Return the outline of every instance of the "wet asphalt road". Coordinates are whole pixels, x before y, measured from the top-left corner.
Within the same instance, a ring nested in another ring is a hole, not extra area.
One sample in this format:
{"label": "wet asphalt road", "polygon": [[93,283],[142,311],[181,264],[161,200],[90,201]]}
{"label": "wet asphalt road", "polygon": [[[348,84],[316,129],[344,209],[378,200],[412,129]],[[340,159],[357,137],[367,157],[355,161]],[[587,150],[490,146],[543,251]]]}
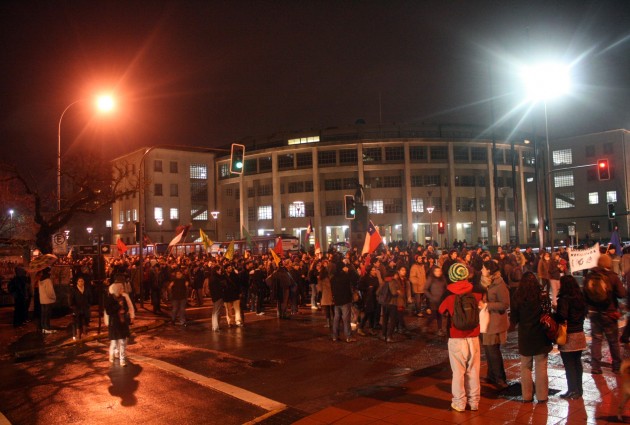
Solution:
{"label": "wet asphalt road", "polygon": [[[408,379],[448,368],[445,338],[422,334],[419,329],[425,319],[407,316],[408,335],[397,335],[397,342],[388,344],[375,337],[359,337],[355,343],[332,342],[322,313],[304,309],[290,320],[277,320],[269,309],[265,317],[247,313],[245,328],[223,328],[220,333],[211,332],[209,307],[188,309],[189,326],[166,325],[134,336],[128,348],[131,364],[125,368],[108,364],[106,347],[103,342],[94,342],[51,351],[17,361],[5,352],[0,359],[0,410],[12,424],[118,423],[122,421],[141,424],[239,424],[255,421],[266,423],[288,423],[336,403],[390,388],[403,388]],[[516,334],[512,333],[503,354],[507,357],[517,356],[515,348]],[[150,312],[142,310],[139,314],[144,318],[155,318]],[[3,336],[13,330],[5,325],[0,331]],[[550,362],[560,362],[559,356],[552,356]]]}

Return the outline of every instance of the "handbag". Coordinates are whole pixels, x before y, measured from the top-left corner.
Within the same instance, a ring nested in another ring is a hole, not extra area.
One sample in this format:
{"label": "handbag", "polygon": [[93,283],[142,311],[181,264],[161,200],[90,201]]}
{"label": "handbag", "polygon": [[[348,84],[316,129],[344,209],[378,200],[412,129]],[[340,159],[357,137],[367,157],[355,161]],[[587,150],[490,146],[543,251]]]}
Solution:
{"label": "handbag", "polygon": [[559,324],[558,323],[558,328],[555,341],[558,345],[562,345],[566,344],[567,340],[567,323],[566,321]]}
{"label": "handbag", "polygon": [[546,291],[541,294],[541,302],[542,312],[539,321],[544,330],[547,337],[550,342],[555,342],[558,331],[558,324],[554,319],[551,314],[551,305],[549,297]]}
{"label": "handbag", "polygon": [[479,312],[480,333],[485,333],[487,332],[490,320],[490,314],[487,308],[487,306],[484,306]]}

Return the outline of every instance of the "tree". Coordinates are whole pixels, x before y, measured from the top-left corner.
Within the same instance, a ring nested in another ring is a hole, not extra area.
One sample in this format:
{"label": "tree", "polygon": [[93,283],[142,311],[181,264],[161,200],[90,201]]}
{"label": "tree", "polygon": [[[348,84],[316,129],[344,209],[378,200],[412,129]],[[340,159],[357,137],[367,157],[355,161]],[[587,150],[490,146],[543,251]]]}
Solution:
{"label": "tree", "polygon": [[52,236],[66,226],[77,213],[94,214],[108,207],[120,198],[131,195],[138,191],[138,179],[130,175],[129,167],[125,164],[113,165],[94,154],[84,154],[66,160],[66,165],[62,171],[63,190],[60,210],[56,210],[56,193],[50,191],[50,182],[41,183],[31,175],[27,175],[19,170],[13,164],[0,164],[0,175],[4,176],[3,181],[12,184],[19,183],[19,187],[29,199],[35,230],[35,244],[42,252],[47,253],[52,251]]}

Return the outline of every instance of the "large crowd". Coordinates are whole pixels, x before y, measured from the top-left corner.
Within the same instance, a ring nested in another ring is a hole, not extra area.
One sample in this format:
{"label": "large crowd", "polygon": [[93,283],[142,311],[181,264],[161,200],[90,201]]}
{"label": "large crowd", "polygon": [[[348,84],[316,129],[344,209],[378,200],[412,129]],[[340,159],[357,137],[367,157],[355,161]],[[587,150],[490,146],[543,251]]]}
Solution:
{"label": "large crowd", "polygon": [[[333,341],[355,342],[358,337],[375,336],[390,343],[410,331],[406,325],[412,315],[424,319],[414,332],[446,339],[453,373],[451,409],[459,411],[478,408],[480,393],[479,365],[482,347],[488,364],[486,380],[501,392],[508,387],[501,349],[511,329],[518,330],[518,349],[521,356],[521,381],[523,402],[545,402],[548,396],[547,357],[554,343],[558,344],[565,367],[568,391],[560,396],[571,400],[582,396],[582,352],[587,348],[583,322],[588,316],[591,326],[591,374],[602,373],[602,343],[606,339],[612,356],[611,370],[617,374],[621,368],[620,342],[627,343],[630,333],[626,330],[620,338],[617,323],[621,313],[619,300],[628,294],[624,282],[630,282],[630,255],[618,255],[613,245],[608,247],[600,255],[597,267],[585,271],[581,285],[568,268],[568,256],[564,249],[537,254],[529,247],[499,247],[494,255],[482,247],[469,248],[464,244],[455,249],[438,251],[433,245],[394,244],[363,256],[355,249],[342,253],[331,251],[321,254],[300,252],[283,255],[236,255],[232,258],[202,254],[183,256],[149,256],[143,259],[126,256],[105,261],[103,273],[98,272],[90,257],[78,260],[64,260],[71,269],[74,283],[71,306],[75,315],[81,317],[76,329],[89,322],[89,304],[102,303],[107,314],[118,318],[110,321],[111,362],[116,351],[123,363],[124,340],[128,334],[129,316],[139,305],[148,304],[157,315],[169,304],[172,325],[187,325],[186,307],[212,302],[212,330],[219,333],[222,327],[245,326],[245,311],[261,315],[272,313],[285,321],[299,313],[301,307],[323,312]],[[44,296],[49,301],[48,271],[43,270],[28,284],[28,275],[17,272],[25,282],[24,296],[31,299]],[[28,320],[29,301],[18,309],[16,300],[16,327]],[[548,317],[567,333],[562,340],[550,336]],[[595,282],[605,288],[605,300],[590,289]],[[106,290],[99,290],[98,273],[103,278]],[[40,324],[45,334],[50,327],[44,318]],[[474,305],[475,314],[468,316],[467,304]],[[128,327],[112,332],[112,326]],[[12,292],[19,291],[11,284]]]}

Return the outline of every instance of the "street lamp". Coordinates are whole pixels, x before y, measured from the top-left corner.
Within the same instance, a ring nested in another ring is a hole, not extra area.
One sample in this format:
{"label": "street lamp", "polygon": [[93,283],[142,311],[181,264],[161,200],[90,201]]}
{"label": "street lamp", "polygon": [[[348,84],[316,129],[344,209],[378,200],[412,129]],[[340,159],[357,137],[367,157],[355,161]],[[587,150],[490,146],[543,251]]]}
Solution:
{"label": "street lamp", "polygon": [[430,218],[430,225],[429,232],[431,240],[430,239],[431,244],[433,242],[432,225],[432,214],[435,208],[434,206],[428,206],[427,209],[428,214],[429,212]]}
{"label": "street lamp", "polygon": [[[63,110],[58,123],[58,139],[57,162],[57,210],[61,211],[61,123],[66,112],[73,106],[78,103],[85,101],[87,99],[80,99],[71,103]],[[102,95],[97,98],[96,103],[97,110],[104,112],[109,112],[115,107],[115,103],[112,97],[108,95]]]}
{"label": "street lamp", "polygon": [[[554,204],[553,188],[551,182],[551,166],[550,145],[547,104],[549,100],[567,94],[571,88],[571,78],[570,67],[566,65],[557,63],[542,63],[535,66],[525,68],[522,73],[528,101],[535,104],[542,101],[544,106],[546,153],[546,157],[544,174],[545,187],[547,194],[545,202],[547,206],[547,214],[549,225],[549,240],[551,248],[553,250],[554,238],[553,212]],[[544,225],[543,220],[539,218],[539,236],[543,234],[542,230]],[[541,237],[540,244],[540,248],[543,249],[543,242]]]}
{"label": "street lamp", "polygon": [[160,238],[160,242],[163,242],[163,239],[161,231],[161,227],[164,221],[162,218],[156,218],[155,220],[159,227]]}
{"label": "street lamp", "polygon": [[213,211],[210,213],[215,222],[215,240],[218,240],[219,238],[218,219],[220,212],[218,211]]}

